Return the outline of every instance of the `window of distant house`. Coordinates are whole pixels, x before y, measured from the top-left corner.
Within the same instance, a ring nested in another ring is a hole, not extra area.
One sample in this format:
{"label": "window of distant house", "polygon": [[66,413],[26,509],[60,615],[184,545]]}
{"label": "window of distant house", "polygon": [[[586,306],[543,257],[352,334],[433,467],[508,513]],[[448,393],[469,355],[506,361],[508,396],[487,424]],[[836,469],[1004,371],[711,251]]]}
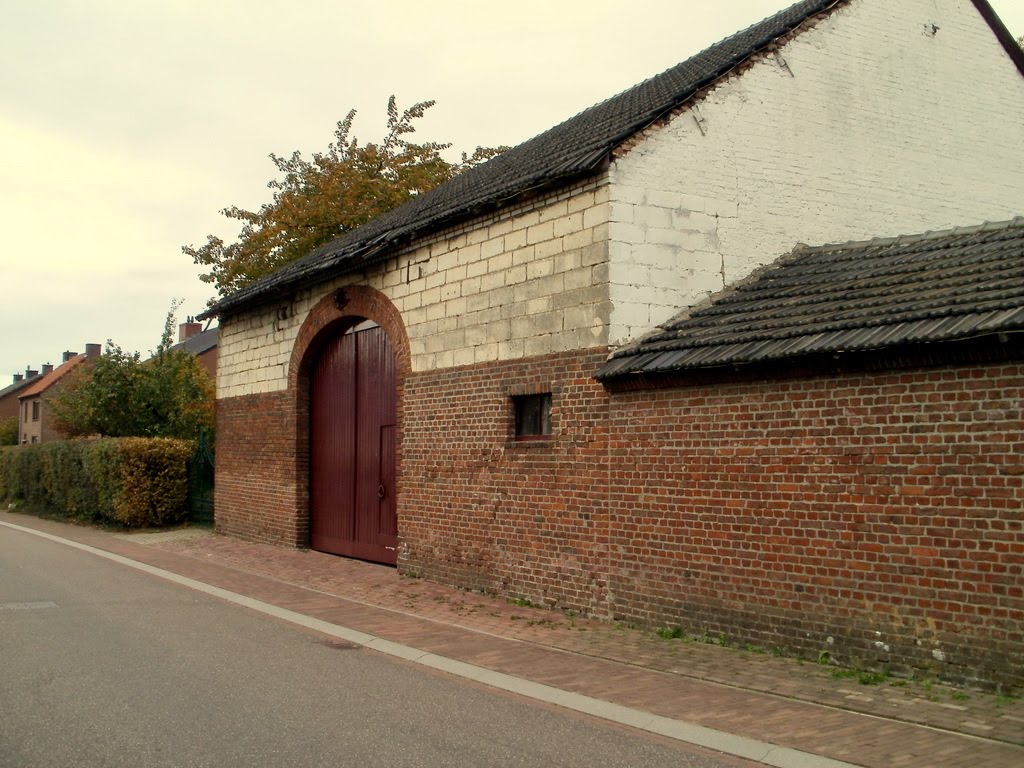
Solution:
{"label": "window of distant house", "polygon": [[32,436],[31,439],[31,443],[34,444],[38,443],[38,436]]}
{"label": "window of distant house", "polygon": [[32,402],[32,421],[38,421],[40,417],[40,404],[38,400]]}
{"label": "window of distant house", "polygon": [[515,440],[532,440],[549,438],[552,433],[551,409],[552,399],[551,393],[514,396],[513,400],[515,416]]}
{"label": "window of distant house", "polygon": [[29,419],[29,405],[27,402],[23,404],[23,421],[27,423]]}

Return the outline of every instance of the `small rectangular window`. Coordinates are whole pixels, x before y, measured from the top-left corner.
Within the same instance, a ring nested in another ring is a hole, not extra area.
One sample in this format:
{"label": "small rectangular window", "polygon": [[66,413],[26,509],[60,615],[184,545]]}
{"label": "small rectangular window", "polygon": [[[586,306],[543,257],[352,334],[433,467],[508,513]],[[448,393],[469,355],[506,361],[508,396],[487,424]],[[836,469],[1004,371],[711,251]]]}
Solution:
{"label": "small rectangular window", "polygon": [[551,414],[552,397],[550,393],[528,395],[514,396],[513,400],[515,413],[515,439],[520,440],[541,439],[550,437],[552,433]]}
{"label": "small rectangular window", "polygon": [[40,401],[36,400],[32,402],[32,421],[38,421],[40,417]]}

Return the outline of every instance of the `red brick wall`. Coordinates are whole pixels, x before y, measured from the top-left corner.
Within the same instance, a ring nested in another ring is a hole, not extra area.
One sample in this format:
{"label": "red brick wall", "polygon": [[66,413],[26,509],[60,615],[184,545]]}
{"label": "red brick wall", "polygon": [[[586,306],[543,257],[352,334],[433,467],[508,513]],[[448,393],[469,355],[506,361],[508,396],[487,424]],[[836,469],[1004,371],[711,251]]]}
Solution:
{"label": "red brick wall", "polygon": [[1024,366],[1000,364],[913,372],[849,375],[683,387],[677,389],[616,394],[611,400],[610,429],[622,439],[611,452],[610,602],[615,616],[656,624],[677,623],[694,632],[724,633],[731,640],[832,654],[841,660],[931,668],[954,678],[1024,678]]}
{"label": "red brick wall", "polygon": [[210,376],[212,380],[216,380],[216,376],[218,355],[218,347],[214,346],[199,355],[198,358],[200,362]]}
{"label": "red brick wall", "polygon": [[[600,613],[604,594],[603,489],[607,476],[605,438],[608,395],[591,377],[607,352],[596,350],[412,375],[406,380],[402,488],[399,500],[402,569],[440,581],[571,608]],[[553,437],[549,440],[516,442],[514,438],[512,395],[552,392]]]}
{"label": "red brick wall", "polygon": [[[403,432],[399,497],[400,569],[439,581],[654,626],[675,625],[745,643],[816,655],[825,649],[840,661],[928,669],[954,679],[1024,684],[1024,365],[980,364],[907,372],[828,375],[684,385],[669,389],[610,393],[591,378],[606,354],[604,349],[405,376],[400,389]],[[308,537],[303,379],[286,393],[218,401],[217,525],[221,532],[302,547]],[[555,435],[550,441],[523,444],[513,439],[512,395],[552,391]]]}
{"label": "red brick wall", "polygon": [[218,532],[251,540],[297,547],[308,543],[308,522],[306,495],[306,479],[297,475],[297,462],[306,449],[300,452],[296,432],[295,399],[290,391],[217,400],[215,518]]}
{"label": "red brick wall", "polygon": [[18,417],[20,413],[19,409],[20,405],[18,397],[18,392],[14,392],[7,396],[0,398],[0,421],[14,417]]}

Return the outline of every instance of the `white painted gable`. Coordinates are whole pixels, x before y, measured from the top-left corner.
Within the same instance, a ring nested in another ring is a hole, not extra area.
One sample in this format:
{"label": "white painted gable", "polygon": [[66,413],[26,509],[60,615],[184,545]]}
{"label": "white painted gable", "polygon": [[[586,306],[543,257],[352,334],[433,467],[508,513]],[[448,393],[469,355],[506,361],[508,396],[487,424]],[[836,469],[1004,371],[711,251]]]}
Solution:
{"label": "white painted gable", "polygon": [[917,232],[1011,218],[1024,212],[1024,78],[969,0],[854,0],[743,71],[728,78],[662,128],[654,128],[612,163],[609,243],[611,316],[608,340],[614,345],[634,339],[800,243],[817,244]]}

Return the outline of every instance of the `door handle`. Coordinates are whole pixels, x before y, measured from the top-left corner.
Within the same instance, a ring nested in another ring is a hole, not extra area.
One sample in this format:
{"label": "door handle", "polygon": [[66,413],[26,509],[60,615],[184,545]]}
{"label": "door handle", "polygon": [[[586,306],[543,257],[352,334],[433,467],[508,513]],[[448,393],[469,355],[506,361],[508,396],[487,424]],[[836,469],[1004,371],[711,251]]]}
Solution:
{"label": "door handle", "polygon": [[386,496],[386,489],[385,485],[381,482],[378,489],[378,498],[383,500]]}

